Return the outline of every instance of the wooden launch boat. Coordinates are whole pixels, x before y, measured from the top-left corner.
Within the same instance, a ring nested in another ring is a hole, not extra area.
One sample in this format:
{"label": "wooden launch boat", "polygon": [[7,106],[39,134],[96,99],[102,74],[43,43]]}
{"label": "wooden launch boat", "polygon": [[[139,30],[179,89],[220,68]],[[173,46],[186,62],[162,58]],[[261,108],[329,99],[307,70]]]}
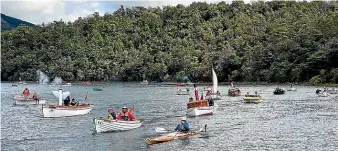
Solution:
{"label": "wooden launch boat", "polygon": [[[199,98],[198,94],[198,90],[196,86],[197,85],[194,85],[195,89],[195,96],[196,100],[194,102],[193,98],[190,98],[188,103],[187,104],[187,116],[192,116],[190,117],[205,115],[211,115],[213,113],[214,109],[214,103],[212,99],[208,100],[205,100],[201,98],[201,101]],[[203,97],[203,94],[202,95]]]}
{"label": "wooden launch boat", "polygon": [[214,108],[214,106],[209,106],[209,102],[206,100],[198,100],[196,101],[188,102],[187,107],[187,115],[192,117],[204,115],[209,115],[213,114]]}

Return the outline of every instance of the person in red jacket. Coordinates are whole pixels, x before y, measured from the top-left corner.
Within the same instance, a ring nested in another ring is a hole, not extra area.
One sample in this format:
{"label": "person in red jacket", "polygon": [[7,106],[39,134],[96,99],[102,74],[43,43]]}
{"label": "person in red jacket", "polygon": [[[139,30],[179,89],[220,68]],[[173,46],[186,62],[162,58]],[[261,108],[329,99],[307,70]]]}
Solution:
{"label": "person in red jacket", "polygon": [[117,118],[117,120],[132,121],[135,119],[135,118],[132,112],[128,111],[128,108],[127,107],[123,107],[122,110],[122,112],[120,112]]}
{"label": "person in red jacket", "polygon": [[23,92],[24,95],[29,96],[30,94],[30,93],[28,88],[25,88],[25,90]]}

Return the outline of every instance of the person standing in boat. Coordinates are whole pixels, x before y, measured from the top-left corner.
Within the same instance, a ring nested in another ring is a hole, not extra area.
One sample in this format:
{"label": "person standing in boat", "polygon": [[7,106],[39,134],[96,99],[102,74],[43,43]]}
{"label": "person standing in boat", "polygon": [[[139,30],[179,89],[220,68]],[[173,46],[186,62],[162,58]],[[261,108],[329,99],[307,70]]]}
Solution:
{"label": "person standing in boat", "polygon": [[110,109],[109,107],[108,112],[108,119],[111,120],[116,120],[117,119],[116,114],[111,107]]}
{"label": "person standing in boat", "polygon": [[28,88],[25,88],[24,92],[23,90],[23,94],[26,96],[29,96],[30,94],[30,92]]}
{"label": "person standing in boat", "polygon": [[127,107],[123,107],[121,112],[119,114],[117,118],[117,120],[132,121],[136,118],[134,116],[133,113],[129,112]]}
{"label": "person standing in boat", "polygon": [[34,99],[39,105],[39,101],[37,92],[34,92],[33,96],[32,97],[33,101]]}
{"label": "person standing in boat", "polygon": [[190,128],[190,126],[186,119],[186,117],[182,117],[181,122],[176,126],[175,131],[182,132],[189,132]]}
{"label": "person standing in boat", "polygon": [[64,104],[65,106],[69,106],[70,101],[70,97],[68,95],[64,101]]}

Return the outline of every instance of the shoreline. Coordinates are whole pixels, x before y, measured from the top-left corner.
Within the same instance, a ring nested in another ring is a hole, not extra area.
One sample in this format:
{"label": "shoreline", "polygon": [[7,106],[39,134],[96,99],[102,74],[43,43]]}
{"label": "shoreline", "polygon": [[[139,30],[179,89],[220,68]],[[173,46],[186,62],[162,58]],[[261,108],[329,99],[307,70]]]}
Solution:
{"label": "shoreline", "polygon": [[[292,82],[278,83],[260,82],[232,82],[234,86],[239,85],[239,86],[248,85],[281,85],[279,86],[291,85]],[[294,84],[296,86],[313,86],[334,87],[338,87],[338,83],[326,83],[312,84],[308,82],[303,82]],[[141,83],[141,81],[139,82],[135,81],[131,82],[115,81],[110,81],[106,82],[102,81],[91,81],[92,85],[98,84],[111,83]],[[176,85],[181,82],[159,82],[153,81],[148,83],[150,84],[149,85],[173,85],[177,86]],[[212,82],[196,82],[195,84],[198,86],[211,86],[212,84]],[[231,82],[219,82],[218,85],[221,86],[230,86],[231,84]],[[17,83],[20,81],[1,81],[1,83]],[[38,82],[30,81],[21,81],[23,82],[27,82],[25,83],[30,84],[34,83],[38,84]],[[73,84],[82,84],[80,83],[84,81],[76,81],[72,82],[69,83]],[[188,82],[183,84],[187,84],[184,86],[189,86]]]}

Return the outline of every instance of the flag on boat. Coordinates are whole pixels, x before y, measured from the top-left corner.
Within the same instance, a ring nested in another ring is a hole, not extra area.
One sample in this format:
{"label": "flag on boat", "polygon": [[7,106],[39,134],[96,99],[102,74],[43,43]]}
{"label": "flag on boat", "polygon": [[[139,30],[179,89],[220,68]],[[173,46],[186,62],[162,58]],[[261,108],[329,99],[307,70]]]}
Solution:
{"label": "flag on boat", "polygon": [[88,95],[88,91],[85,96],[85,101],[87,101]]}
{"label": "flag on boat", "polygon": [[196,101],[199,100],[199,96],[197,86],[196,88],[196,84],[194,84],[195,94]]}
{"label": "flag on boat", "polygon": [[134,104],[132,108],[130,108],[129,112],[133,112],[134,110]]}

